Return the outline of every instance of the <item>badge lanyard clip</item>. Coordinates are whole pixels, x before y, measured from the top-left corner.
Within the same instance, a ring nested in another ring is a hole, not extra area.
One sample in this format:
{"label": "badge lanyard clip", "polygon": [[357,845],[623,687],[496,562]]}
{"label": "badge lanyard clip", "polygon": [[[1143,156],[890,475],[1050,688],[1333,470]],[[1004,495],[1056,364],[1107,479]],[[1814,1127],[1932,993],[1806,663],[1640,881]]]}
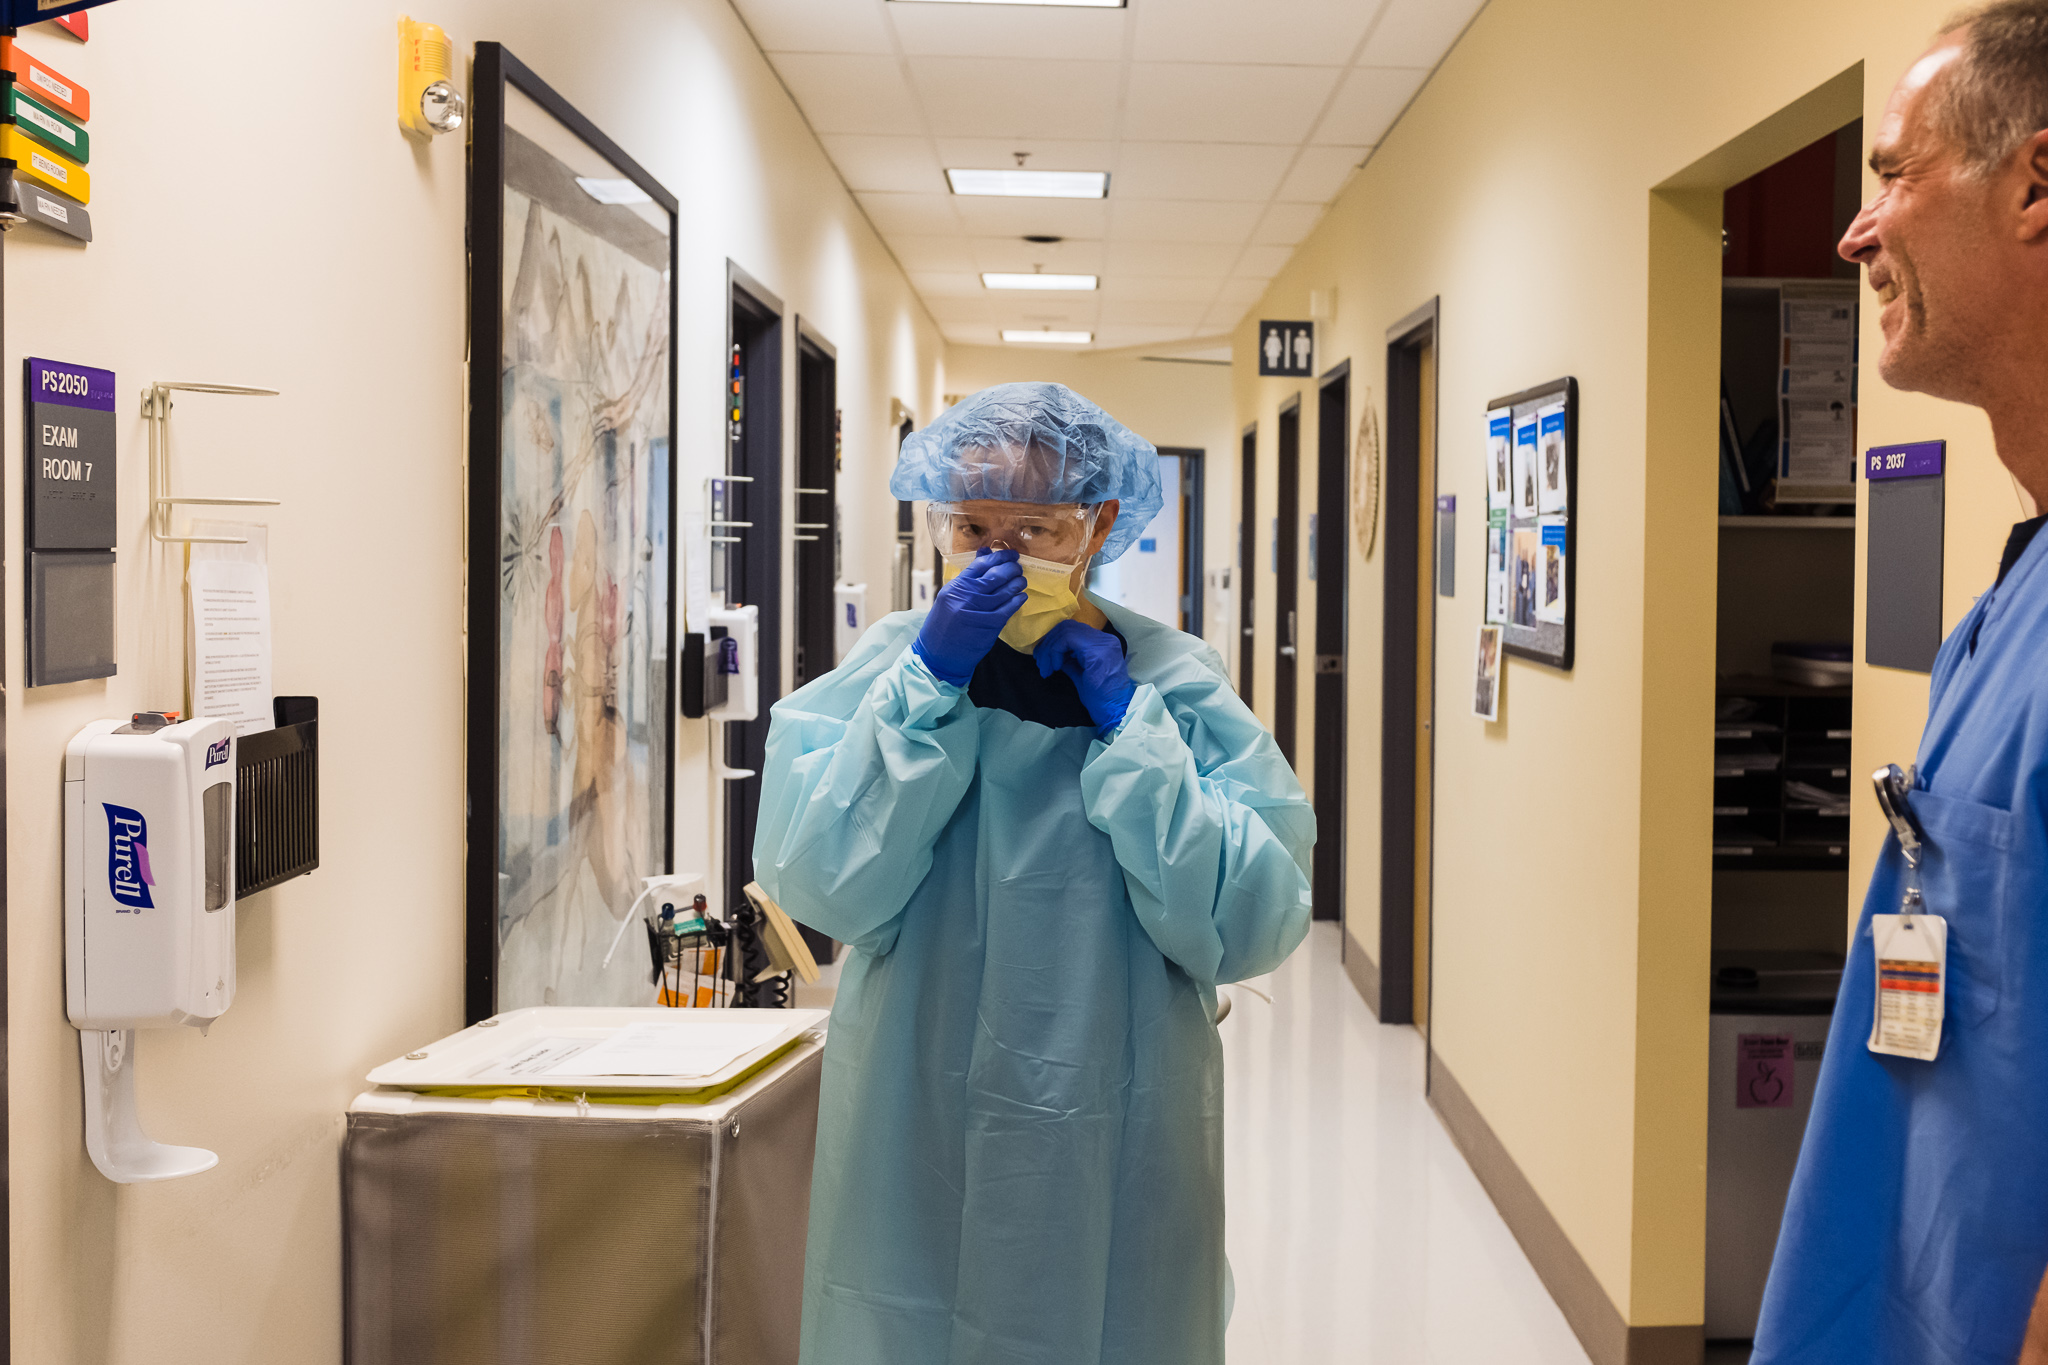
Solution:
{"label": "badge lanyard clip", "polygon": [[1906,887],[1900,911],[1906,925],[1910,927],[1912,918],[1923,906],[1920,865],[1925,842],[1924,831],[1910,806],[1911,776],[1893,763],[1873,772],[1872,778],[1878,802],[1893,831],[1907,865]]}

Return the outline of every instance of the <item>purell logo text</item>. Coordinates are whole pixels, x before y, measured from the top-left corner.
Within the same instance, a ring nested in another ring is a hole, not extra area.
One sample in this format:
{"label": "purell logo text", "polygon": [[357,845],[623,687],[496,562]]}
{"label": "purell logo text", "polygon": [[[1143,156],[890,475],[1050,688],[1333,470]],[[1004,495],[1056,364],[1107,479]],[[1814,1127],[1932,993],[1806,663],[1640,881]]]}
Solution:
{"label": "purell logo text", "polygon": [[138,811],[110,803],[103,803],[109,823],[108,877],[110,894],[119,906],[131,912],[154,907],[149,888],[154,885],[147,845],[147,828],[145,819]]}
{"label": "purell logo text", "polygon": [[204,765],[206,769],[228,762],[231,740],[223,739],[207,747]]}

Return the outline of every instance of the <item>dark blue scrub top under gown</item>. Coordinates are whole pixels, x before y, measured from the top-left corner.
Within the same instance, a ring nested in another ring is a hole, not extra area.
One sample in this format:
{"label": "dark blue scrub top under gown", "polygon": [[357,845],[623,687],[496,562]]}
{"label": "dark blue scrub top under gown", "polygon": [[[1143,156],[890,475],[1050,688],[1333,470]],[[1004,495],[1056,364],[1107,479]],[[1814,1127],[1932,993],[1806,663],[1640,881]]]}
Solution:
{"label": "dark blue scrub top under gown", "polygon": [[1928,910],[1948,920],[1948,993],[1940,1055],[1932,1063],[1869,1052],[1875,989],[1870,916],[1899,910],[1906,868],[1896,840],[1888,835],[1853,943],[1762,1309],[1753,1365],[2014,1365],[2048,1257],[2048,543],[2038,518],[2015,529],[1998,583],[1978,600],[1942,645],[1933,673],[1929,717],[1917,759],[1912,805],[1928,836],[1921,877]]}

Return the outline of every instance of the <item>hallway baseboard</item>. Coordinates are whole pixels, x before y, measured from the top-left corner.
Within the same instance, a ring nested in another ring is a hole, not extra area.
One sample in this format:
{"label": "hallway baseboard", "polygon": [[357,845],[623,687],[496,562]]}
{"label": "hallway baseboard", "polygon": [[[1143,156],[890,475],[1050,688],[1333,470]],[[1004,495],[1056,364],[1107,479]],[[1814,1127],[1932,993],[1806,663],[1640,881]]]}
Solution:
{"label": "hallway baseboard", "polygon": [[1347,977],[1377,1019],[1381,1014],[1380,970],[1354,938],[1344,944],[1343,965]]}
{"label": "hallway baseboard", "polygon": [[[1429,1101],[1595,1365],[1699,1365],[1704,1355],[1703,1326],[1629,1326],[1494,1132],[1441,1059],[1431,1051]],[[1376,1004],[1377,975],[1367,1002]],[[1360,979],[1347,959],[1346,967],[1356,985]]]}

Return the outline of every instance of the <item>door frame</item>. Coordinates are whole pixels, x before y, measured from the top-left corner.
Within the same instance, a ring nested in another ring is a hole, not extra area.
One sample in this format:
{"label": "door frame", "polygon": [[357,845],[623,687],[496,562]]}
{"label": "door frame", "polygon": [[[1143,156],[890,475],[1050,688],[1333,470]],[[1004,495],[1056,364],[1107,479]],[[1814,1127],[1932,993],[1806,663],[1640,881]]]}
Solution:
{"label": "door frame", "polygon": [[[721,866],[725,907],[729,909],[752,874],[752,836],[760,798],[760,771],[764,759],[770,707],[781,696],[784,497],[783,351],[787,314],[781,300],[730,260],[728,264],[726,358],[736,342],[743,347],[746,368],[741,440],[737,449],[728,438],[724,473],[752,477],[728,494],[742,511],[734,520],[751,521],[736,557],[746,595],[739,600],[758,606],[757,668],[758,708],[756,720],[723,722],[724,768],[751,774],[724,777],[720,801],[723,817]],[[742,311],[761,320],[743,336],[734,321]],[[727,598],[732,601],[732,560],[728,560]]]}
{"label": "door frame", "polygon": [[1179,598],[1180,628],[1187,634],[1202,637],[1204,570],[1203,541],[1205,448],[1163,447],[1156,452],[1162,458],[1177,458],[1180,462],[1181,472],[1179,506],[1168,510],[1181,519],[1181,549],[1182,567]]}
{"label": "door frame", "polygon": [[[1295,767],[1299,726],[1299,691],[1301,543],[1300,453],[1303,392],[1297,391],[1280,405],[1276,419],[1276,497],[1273,546],[1275,579],[1274,694],[1271,731],[1290,767]],[[1291,610],[1296,617],[1291,634],[1286,616]]]}
{"label": "door frame", "polygon": [[1237,578],[1236,589],[1239,597],[1237,654],[1238,670],[1237,686],[1241,700],[1248,709],[1254,706],[1256,666],[1255,586],[1258,538],[1256,529],[1257,511],[1257,425],[1256,421],[1243,429],[1240,436],[1240,509]]}
{"label": "door frame", "polygon": [[[837,462],[836,454],[837,350],[805,316],[797,315],[795,331],[795,458],[789,529],[791,541],[792,686],[801,686],[835,667],[835,591],[838,577],[835,539],[838,533]],[[829,391],[822,413],[814,411],[806,386],[816,367],[823,367]],[[822,440],[826,456],[822,470],[808,468]],[[814,514],[820,506],[827,510],[823,519]],[[822,650],[817,661],[808,656]]]}
{"label": "door frame", "polygon": [[1383,576],[1380,901],[1377,1012],[1381,1024],[1409,1024],[1415,1021],[1416,800],[1417,724],[1423,699],[1417,696],[1420,552],[1426,533],[1419,504],[1422,459],[1436,460],[1437,450],[1421,451],[1420,350],[1435,347],[1437,367],[1441,373],[1440,300],[1433,298],[1387,330],[1385,504],[1387,511]]}
{"label": "door frame", "polygon": [[1346,761],[1347,736],[1349,452],[1351,360],[1347,358],[1323,374],[1318,383],[1317,480],[1317,533],[1312,547],[1317,591],[1312,672],[1313,802],[1319,827],[1330,834],[1317,840],[1312,872],[1312,918],[1342,923],[1345,919]]}

